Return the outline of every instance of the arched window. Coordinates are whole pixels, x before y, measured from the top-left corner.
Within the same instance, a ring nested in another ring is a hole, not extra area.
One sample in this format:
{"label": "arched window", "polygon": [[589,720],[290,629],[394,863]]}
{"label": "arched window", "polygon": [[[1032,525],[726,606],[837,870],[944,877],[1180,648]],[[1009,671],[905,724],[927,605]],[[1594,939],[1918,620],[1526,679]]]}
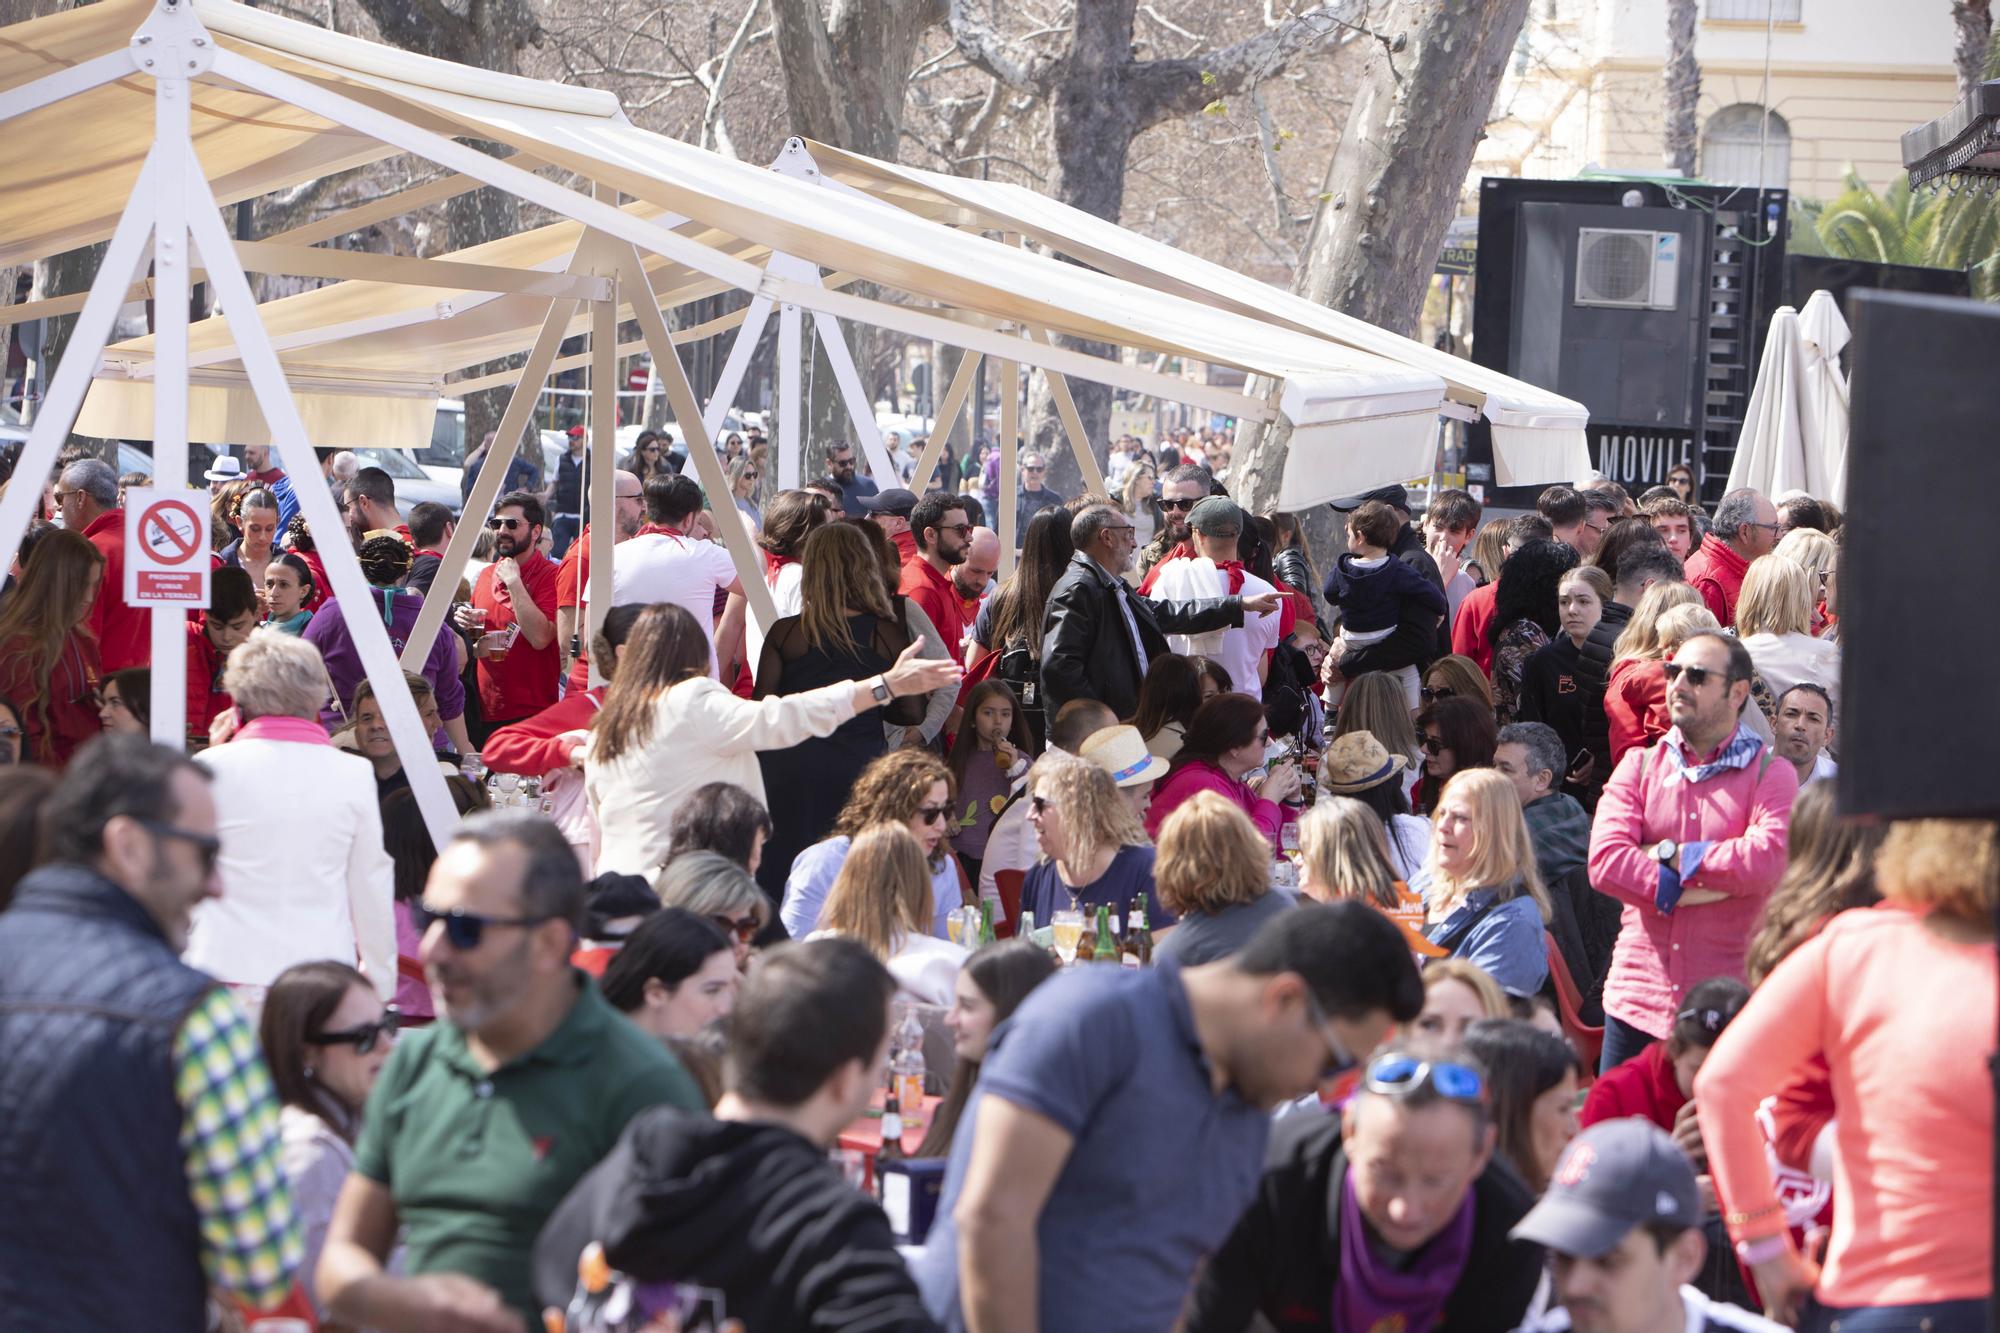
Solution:
{"label": "arched window", "polygon": [[1788,122],[1780,115],[1756,104],[1740,103],[1719,109],[1709,120],[1703,135],[1700,171],[1702,178],[1722,184],[1782,188],[1788,187],[1791,142]]}

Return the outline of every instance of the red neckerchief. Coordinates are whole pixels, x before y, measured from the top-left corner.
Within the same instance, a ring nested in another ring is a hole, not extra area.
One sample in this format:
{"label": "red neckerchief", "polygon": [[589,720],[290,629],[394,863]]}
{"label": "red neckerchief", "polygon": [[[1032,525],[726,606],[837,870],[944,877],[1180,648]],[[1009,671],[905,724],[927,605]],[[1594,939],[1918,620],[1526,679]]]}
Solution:
{"label": "red neckerchief", "polygon": [[413,558],[429,555],[442,561],[443,556],[443,552],[430,548],[417,548],[413,553]]}
{"label": "red neckerchief", "polygon": [[1241,561],[1232,560],[1228,561],[1215,562],[1218,570],[1224,572],[1228,577],[1230,595],[1236,595],[1241,593],[1246,573],[1245,568]]}
{"label": "red neckerchief", "polygon": [[767,585],[775,589],[780,573],[784,567],[800,563],[796,557],[780,555],[764,550],[762,552],[765,570],[765,580]]}
{"label": "red neckerchief", "polygon": [[653,534],[669,536],[679,541],[690,540],[689,534],[663,524],[655,524],[649,522],[640,528],[638,536]]}
{"label": "red neckerchief", "polygon": [[1165,564],[1172,560],[1180,558],[1195,558],[1195,553],[1188,542],[1182,541],[1174,545],[1147,573],[1138,586],[1138,591],[1142,596],[1149,595],[1152,587]]}

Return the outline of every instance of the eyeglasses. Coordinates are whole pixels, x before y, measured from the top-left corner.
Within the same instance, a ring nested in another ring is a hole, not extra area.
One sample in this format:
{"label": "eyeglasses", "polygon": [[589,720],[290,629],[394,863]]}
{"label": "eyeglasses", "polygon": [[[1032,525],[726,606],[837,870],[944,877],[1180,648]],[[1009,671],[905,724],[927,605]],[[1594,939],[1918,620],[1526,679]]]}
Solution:
{"label": "eyeglasses", "polygon": [[636,492],[632,493],[615,493],[615,499],[622,500],[643,500],[643,493]]}
{"label": "eyeglasses", "polygon": [[1099,530],[1102,532],[1132,532],[1136,530],[1134,525],[1107,525]]}
{"label": "eyeglasses", "polygon": [[1696,689],[1703,688],[1712,676],[1727,682],[1730,678],[1727,673],[1673,662],[1663,663],[1664,679],[1669,683],[1675,682],[1684,675],[1691,686]]}
{"label": "eyeglasses", "polygon": [[184,829],[159,821],[141,819],[136,822],[157,836],[187,843],[195,848],[201,859],[204,874],[213,874],[222,846],[218,838]]}
{"label": "eyeglasses", "polygon": [[1777,523],[1768,523],[1746,522],[1741,526],[1769,530],[1774,536],[1780,534],[1783,530],[1781,525]]}
{"label": "eyeglasses", "polygon": [[1328,1018],[1311,991],[1307,990],[1304,994],[1309,1016],[1315,1028],[1329,1049],[1329,1058],[1321,1071],[1319,1081],[1324,1082],[1339,1078],[1358,1063],[1331,1027]]}
{"label": "eyeglasses", "polygon": [[1479,1073],[1465,1065],[1446,1061],[1428,1061],[1390,1052],[1378,1058],[1369,1065],[1364,1082],[1368,1091],[1381,1095],[1396,1097],[1411,1095],[1427,1083],[1445,1100],[1477,1105],[1484,1105],[1484,1083]]}
{"label": "eyeglasses", "polygon": [[414,907],[412,915],[419,935],[427,934],[434,923],[443,922],[447,939],[454,949],[468,952],[478,948],[487,929],[494,927],[530,927],[552,919],[549,915],[514,917],[499,917],[468,912],[461,909],[435,910],[419,902]]}
{"label": "eyeglasses", "polygon": [[752,943],[761,928],[761,924],[755,912],[741,918],[733,918],[723,914],[711,914],[708,919],[726,934],[733,934],[738,941],[747,944]]}
{"label": "eyeglasses", "polygon": [[1047,469],[1043,466],[1028,465],[1023,468],[1024,471],[1030,473],[1044,473]]}
{"label": "eyeglasses", "polygon": [[368,1055],[385,1039],[392,1040],[399,1029],[400,1013],[394,1006],[386,1007],[382,1019],[347,1029],[309,1034],[305,1039],[308,1044],[319,1046],[342,1044],[352,1044],[359,1055]]}
{"label": "eyeglasses", "polygon": [[1426,753],[1433,756],[1439,755],[1445,747],[1440,737],[1433,734],[1427,734],[1421,738],[1421,746]]}
{"label": "eyeglasses", "polygon": [[517,518],[495,518],[488,519],[487,526],[490,530],[500,531],[527,527],[526,520]]}
{"label": "eyeglasses", "polygon": [[1420,696],[1423,702],[1428,703],[1443,699],[1455,697],[1457,692],[1453,688],[1442,686],[1436,687],[1424,686],[1420,688]]}
{"label": "eyeglasses", "polygon": [[1169,510],[1191,510],[1198,501],[1191,499],[1160,499],[1159,504],[1162,509]]}
{"label": "eyeglasses", "polygon": [[914,816],[924,824],[930,824],[943,822],[949,813],[949,806],[930,806],[919,806]]}

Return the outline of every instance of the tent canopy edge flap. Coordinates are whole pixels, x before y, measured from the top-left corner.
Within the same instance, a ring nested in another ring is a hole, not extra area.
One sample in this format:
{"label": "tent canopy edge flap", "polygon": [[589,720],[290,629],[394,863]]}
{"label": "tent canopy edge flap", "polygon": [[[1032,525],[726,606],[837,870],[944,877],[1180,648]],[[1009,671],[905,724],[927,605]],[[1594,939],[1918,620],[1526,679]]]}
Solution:
{"label": "tent canopy edge flap", "polygon": [[1438,423],[1435,411],[1418,411],[1399,416],[1337,420],[1294,426],[1280,482],[1277,506],[1282,512],[1296,512],[1430,472],[1435,458]]}

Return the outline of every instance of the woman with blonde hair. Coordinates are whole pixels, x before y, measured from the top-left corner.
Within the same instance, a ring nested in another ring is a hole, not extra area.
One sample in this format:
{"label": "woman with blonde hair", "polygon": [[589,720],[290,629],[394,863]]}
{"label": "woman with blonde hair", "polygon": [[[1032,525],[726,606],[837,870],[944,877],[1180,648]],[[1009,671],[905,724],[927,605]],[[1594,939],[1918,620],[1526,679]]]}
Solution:
{"label": "woman with blonde hair", "polygon": [[865,828],[855,837],[830,890],[817,929],[807,939],[838,935],[860,942],[891,970],[902,990],[920,1003],[942,1006],[951,1004],[959,970],[967,956],[967,949],[929,933],[935,914],[929,870],[923,846],[902,824],[882,823]]}
{"label": "woman with blonde hair", "polygon": [[1649,747],[1672,727],[1667,713],[1664,664],[1686,638],[1699,630],[1720,628],[1698,592],[1686,582],[1656,582],[1645,591],[1615,642],[1604,702],[1613,769],[1630,748]]}
{"label": "woman with blonde hair", "polygon": [[1831,641],[1837,639],[1837,620],[1838,608],[1837,575],[1839,543],[1825,533],[1813,529],[1797,528],[1785,534],[1772,553],[1802,566],[1809,576],[1814,605],[1810,632]]}
{"label": "woman with blonde hair", "polygon": [[[1823,1333],[1847,1321],[1857,1328],[1923,1328],[1945,1333],[1984,1329],[1992,1290],[1991,1207],[1994,1104],[1987,1063],[2000,976],[1996,976],[1993,917],[2000,900],[2000,826],[1986,820],[1910,820],[1892,824],[1874,861],[1883,902],[1875,909],[1843,912],[1778,964],[1719,1038],[1694,1083],[1699,1125],[1732,1240],[1772,1315],[1809,1333]],[[1794,1247],[1756,1115],[1761,1102],[1802,1067],[1821,1059],[1831,1074],[1834,1221],[1824,1265],[1815,1270]]]}
{"label": "woman with blonde hair", "polygon": [[[860,833],[876,824],[889,823],[904,826],[921,847],[932,892],[934,915],[929,931],[945,938],[950,915],[967,900],[968,881],[949,847],[948,836],[954,827],[954,786],[950,769],[930,751],[899,748],[869,764],[853,782],[829,836],[800,853],[795,860],[778,862],[784,883],[780,918],[789,934],[796,939],[818,928],[835,882]],[[777,807],[781,827],[790,816],[783,805]],[[767,849],[764,864],[771,865],[774,859]]]}
{"label": "woman with blonde hair", "polygon": [[[1832,713],[1828,721],[1837,725],[1840,681],[1840,647],[1837,642],[1815,637],[1811,631],[1815,602],[1811,577],[1803,566],[1788,559],[1767,557],[1750,562],[1737,603],[1735,628],[1773,704],[1797,684],[1812,684],[1826,691]],[[1771,721],[1761,708],[1745,708],[1744,721],[1768,744],[1776,740]]]}
{"label": "woman with blonde hair", "polygon": [[39,538],[14,588],[0,606],[0,696],[14,702],[22,729],[21,752],[24,759],[60,771],[75,750],[102,731],[96,696],[99,680],[99,643],[87,624],[102,581],[104,555],[78,532],[56,529]]}
{"label": "woman with blonde hair", "polygon": [[1180,805],[1161,824],[1156,872],[1160,902],[1179,919],[1173,931],[1156,945],[1156,957],[1171,957],[1184,966],[1194,966],[1226,957],[1242,948],[1268,920],[1293,909],[1291,899],[1270,889],[1271,849],[1258,828],[1240,807],[1218,792],[1202,790]]}
{"label": "woman with blonde hair", "polygon": [[956,681],[960,673],[955,663],[921,659],[914,644],[878,675],[831,682],[800,693],[741,700],[710,675],[710,644],[703,626],[682,607],[664,602],[642,611],[619,655],[618,669],[592,728],[584,766],[586,795],[601,832],[598,871],[652,875],[664,861],[671,842],[673,813],[698,789],[718,780],[735,784],[773,809],[756,757],[760,751],[796,746],[809,738],[830,735],[843,724],[894,699],[917,695]]}
{"label": "woman with blonde hair", "polygon": [[1425,897],[1428,913],[1427,938],[1446,953],[1480,965],[1509,994],[1525,997],[1538,993],[1548,974],[1545,932],[1552,908],[1537,868],[1531,839],[1512,780],[1494,769],[1475,768],[1456,772],[1444,786],[1434,818],[1435,831],[1429,857],[1411,887]]}
{"label": "woman with blonde hair", "polygon": [[1027,778],[1028,821],[1041,859],[1026,872],[1021,895],[1021,910],[1034,913],[1037,924],[1047,924],[1056,910],[1092,911],[1103,903],[1121,920],[1133,897],[1143,894],[1155,937],[1176,919],[1158,898],[1155,887],[1155,850],[1139,820],[1108,770],[1093,762],[1053,750],[1036,761]]}
{"label": "woman with blonde hair", "polygon": [[[911,647],[912,639],[877,574],[867,535],[853,524],[830,523],[811,531],[802,544],[801,612],[773,622],[756,666],[754,698],[800,694],[843,680],[876,674]],[[925,699],[915,695],[895,700],[881,712],[854,716],[825,736],[759,753],[758,762],[772,810],[781,811],[758,880],[774,900],[781,897],[793,859],[828,832],[863,769],[889,749],[883,725],[916,725],[925,719]]]}
{"label": "woman with blonde hair", "polygon": [[739,969],[746,966],[755,941],[770,921],[770,904],[743,866],[716,851],[696,851],[676,855],[658,875],[653,885],[663,907],[677,907],[708,920],[729,937]]}
{"label": "woman with blonde hair", "polygon": [[1403,771],[1403,786],[1407,795],[1421,766],[1421,752],[1411,712],[1402,686],[1387,673],[1369,672],[1350,681],[1340,704],[1331,740],[1356,732],[1369,732],[1392,755],[1402,755],[1408,763]]}
{"label": "woman with blonde hair", "polygon": [[1414,1025],[1418,1036],[1455,1049],[1474,1022],[1513,1017],[1513,1008],[1507,994],[1487,972],[1475,964],[1460,958],[1441,958],[1425,964],[1421,973],[1425,989],[1425,1005]]}
{"label": "woman with blonde hair", "polygon": [[1381,910],[1403,928],[1414,952],[1427,956],[1442,956],[1422,935],[1426,905],[1408,885],[1395,867],[1384,822],[1371,807],[1352,797],[1326,796],[1302,817],[1299,828],[1301,863],[1300,892],[1315,901],[1330,902],[1355,897]]}

